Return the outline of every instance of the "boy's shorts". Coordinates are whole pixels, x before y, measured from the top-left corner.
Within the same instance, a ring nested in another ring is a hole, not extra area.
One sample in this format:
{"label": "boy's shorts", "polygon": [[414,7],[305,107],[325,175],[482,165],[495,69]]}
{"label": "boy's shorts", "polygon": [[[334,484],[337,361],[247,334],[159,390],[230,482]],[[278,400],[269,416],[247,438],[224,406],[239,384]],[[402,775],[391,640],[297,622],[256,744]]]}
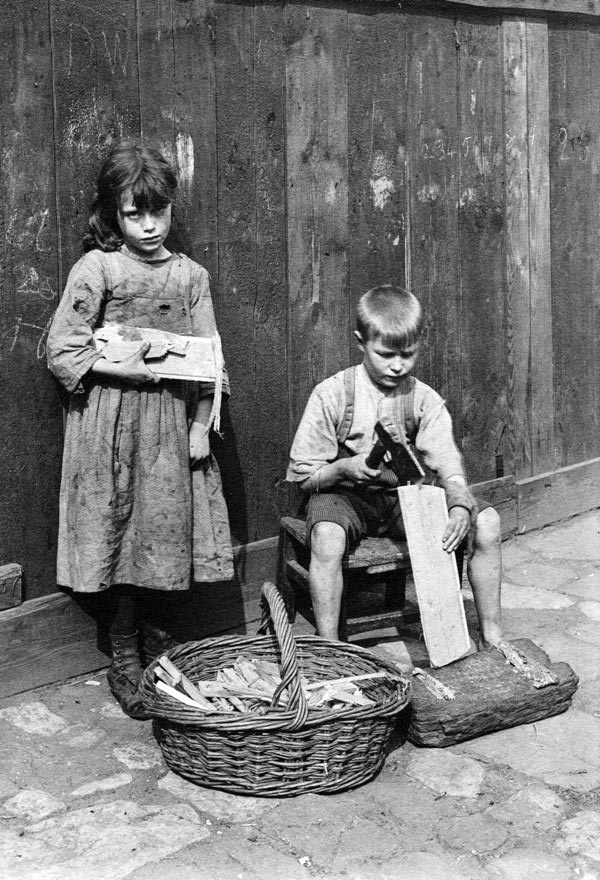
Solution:
{"label": "boy's shorts", "polygon": [[309,497],[306,510],[307,537],[316,523],[323,521],[336,523],[343,528],[347,536],[347,548],[349,552],[354,549],[361,539],[367,536],[387,536],[404,540],[405,536],[399,502],[396,493],[375,491],[358,493],[356,491],[340,489],[336,492],[313,493]]}
{"label": "boy's shorts", "polygon": [[[369,536],[385,536],[401,540],[406,538],[398,497],[395,492],[362,491],[339,489],[335,492],[312,493],[308,499],[306,509],[306,533],[308,538],[314,525],[320,521],[333,522],[343,527],[347,537],[347,551],[351,552],[362,538]],[[459,548],[469,559],[472,554],[475,526],[472,526]],[[478,502],[478,513],[490,506],[485,502]]]}

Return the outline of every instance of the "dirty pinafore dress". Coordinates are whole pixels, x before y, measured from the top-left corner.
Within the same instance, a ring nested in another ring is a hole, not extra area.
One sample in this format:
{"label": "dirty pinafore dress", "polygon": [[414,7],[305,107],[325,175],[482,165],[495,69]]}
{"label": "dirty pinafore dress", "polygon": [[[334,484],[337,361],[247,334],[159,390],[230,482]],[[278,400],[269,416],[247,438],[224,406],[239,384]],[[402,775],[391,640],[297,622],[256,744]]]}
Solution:
{"label": "dirty pinafore dress", "polygon": [[[228,518],[218,468],[213,456],[191,469],[189,454],[189,425],[200,397],[214,394],[214,384],[172,380],[135,387],[89,371],[98,355],[93,342],[92,330],[109,321],[191,335],[212,337],[216,330],[207,270],[178,253],[160,262],[144,262],[123,249],[114,252],[90,251],[74,265],[50,330],[47,345],[48,366],[70,395],[66,422],[59,513],[57,583],[80,592],[98,592],[118,583],[165,591],[189,589],[190,581],[222,581],[234,576]],[[227,374],[223,375],[223,392],[228,393]]]}

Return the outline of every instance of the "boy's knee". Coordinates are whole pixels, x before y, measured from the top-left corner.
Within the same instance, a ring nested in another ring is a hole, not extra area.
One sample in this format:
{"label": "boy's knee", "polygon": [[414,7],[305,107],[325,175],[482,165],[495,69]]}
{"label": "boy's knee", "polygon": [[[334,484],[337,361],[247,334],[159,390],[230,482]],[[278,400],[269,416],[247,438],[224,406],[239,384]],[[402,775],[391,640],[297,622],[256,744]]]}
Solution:
{"label": "boy's knee", "polygon": [[490,507],[478,513],[476,522],[475,543],[476,548],[483,549],[499,544],[501,539],[501,526],[500,517],[498,513],[495,509]]}
{"label": "boy's knee", "polygon": [[311,554],[319,558],[330,562],[341,561],[344,555],[346,547],[346,534],[344,529],[337,523],[323,521],[315,523],[312,529],[310,538],[311,548]]}

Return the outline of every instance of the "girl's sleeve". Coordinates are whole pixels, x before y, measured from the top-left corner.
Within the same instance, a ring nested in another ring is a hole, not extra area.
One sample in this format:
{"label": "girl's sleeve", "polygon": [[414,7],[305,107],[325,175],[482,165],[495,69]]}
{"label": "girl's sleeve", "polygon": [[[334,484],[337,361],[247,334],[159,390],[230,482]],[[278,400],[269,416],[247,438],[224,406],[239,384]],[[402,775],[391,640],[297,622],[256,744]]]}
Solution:
{"label": "girl's sleeve", "polygon": [[100,259],[96,254],[90,253],[80,259],[74,266],[69,274],[64,292],[52,322],[46,345],[48,367],[69,393],[82,391],[81,379],[101,356],[96,350],[93,340],[92,332],[97,323],[103,304],[106,287],[104,273]]}
{"label": "girl's sleeve", "polygon": [[[205,268],[193,262],[191,276],[192,281],[190,305],[193,335],[198,336],[214,338],[220,356],[221,347],[216,324],[209,282],[209,274]],[[200,397],[205,397],[214,394],[215,388],[214,383],[200,383]],[[230,395],[229,378],[224,364],[223,363],[222,380],[222,394]]]}

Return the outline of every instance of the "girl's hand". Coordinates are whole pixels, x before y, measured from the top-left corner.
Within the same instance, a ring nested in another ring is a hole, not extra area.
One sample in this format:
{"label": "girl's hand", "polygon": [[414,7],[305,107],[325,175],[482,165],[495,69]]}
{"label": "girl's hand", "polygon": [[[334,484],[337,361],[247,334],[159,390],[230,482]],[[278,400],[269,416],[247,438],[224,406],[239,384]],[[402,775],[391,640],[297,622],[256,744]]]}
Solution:
{"label": "girl's hand", "polygon": [[469,513],[465,508],[459,507],[453,507],[449,512],[449,521],[442,537],[442,543],[444,550],[449,553],[455,551],[469,531],[470,523],[470,517]]}
{"label": "girl's hand", "polygon": [[144,358],[151,346],[151,342],[145,342],[135,354],[124,360],[117,363],[100,358],[93,365],[90,371],[103,375],[117,378],[136,386],[150,383],[155,384],[160,382],[160,377],[151,370],[144,362]]}
{"label": "girl's hand", "polygon": [[191,463],[195,464],[207,458],[210,454],[209,435],[205,425],[197,422],[192,422],[189,433],[189,450]]}

